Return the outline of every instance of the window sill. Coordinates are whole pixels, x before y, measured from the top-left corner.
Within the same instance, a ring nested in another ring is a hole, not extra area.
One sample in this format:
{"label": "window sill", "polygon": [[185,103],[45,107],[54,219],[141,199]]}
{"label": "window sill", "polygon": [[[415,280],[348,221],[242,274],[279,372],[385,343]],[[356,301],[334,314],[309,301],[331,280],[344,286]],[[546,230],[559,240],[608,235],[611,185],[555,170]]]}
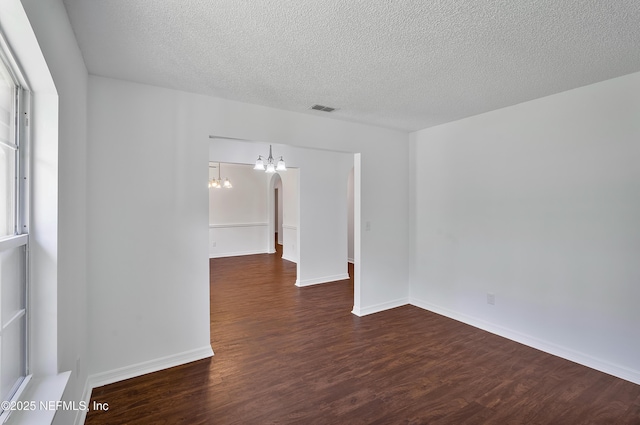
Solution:
{"label": "window sill", "polygon": [[22,410],[14,409],[4,422],[5,425],[36,424],[51,424],[58,409],[67,408],[79,408],[82,406],[64,406],[60,405],[64,391],[68,382],[71,372],[67,371],[54,376],[35,377],[31,379],[26,388],[19,398],[20,400],[16,407],[22,407]]}

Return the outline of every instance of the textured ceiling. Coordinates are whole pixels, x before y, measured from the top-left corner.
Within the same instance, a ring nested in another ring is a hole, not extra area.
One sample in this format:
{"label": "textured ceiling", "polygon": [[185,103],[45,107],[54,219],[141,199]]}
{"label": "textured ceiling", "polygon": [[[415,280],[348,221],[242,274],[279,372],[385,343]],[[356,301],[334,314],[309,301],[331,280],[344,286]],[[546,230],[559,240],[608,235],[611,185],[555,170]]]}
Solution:
{"label": "textured ceiling", "polygon": [[[447,122],[622,75],[640,71],[640,0],[442,0],[420,1],[362,0],[259,0],[63,0],[90,73],[289,110],[412,131]],[[340,108],[332,113],[308,110],[315,103]]]}

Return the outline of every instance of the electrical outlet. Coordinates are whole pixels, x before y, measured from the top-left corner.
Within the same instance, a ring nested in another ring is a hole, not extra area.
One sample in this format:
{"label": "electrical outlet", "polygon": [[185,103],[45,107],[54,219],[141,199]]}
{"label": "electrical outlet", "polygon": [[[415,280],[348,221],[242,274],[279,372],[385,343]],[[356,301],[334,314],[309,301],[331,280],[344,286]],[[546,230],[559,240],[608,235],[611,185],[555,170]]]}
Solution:
{"label": "electrical outlet", "polygon": [[216,241],[213,241],[212,243],[212,247],[215,248],[216,246]]}
{"label": "electrical outlet", "polygon": [[491,305],[495,305],[495,295],[491,293],[487,293],[487,304]]}
{"label": "electrical outlet", "polygon": [[370,221],[366,221],[365,224],[365,231],[370,231],[371,229],[371,223]]}

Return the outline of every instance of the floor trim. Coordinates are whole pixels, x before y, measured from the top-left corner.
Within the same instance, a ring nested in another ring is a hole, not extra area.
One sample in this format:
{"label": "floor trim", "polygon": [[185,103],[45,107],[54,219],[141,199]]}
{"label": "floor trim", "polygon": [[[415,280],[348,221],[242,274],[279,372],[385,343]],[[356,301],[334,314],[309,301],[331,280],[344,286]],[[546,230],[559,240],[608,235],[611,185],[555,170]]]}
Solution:
{"label": "floor trim", "polygon": [[[90,401],[93,387],[90,386],[89,381],[89,377],[86,378],[84,387],[82,395],[82,400],[90,409]],[[75,425],[81,425],[85,423],[88,410],[79,410],[76,415],[74,422]]]}
{"label": "floor trim", "polygon": [[297,263],[297,260],[293,258],[283,254],[281,257],[282,259],[290,262]]}
{"label": "floor trim", "polygon": [[303,287],[332,282],[343,280],[347,280],[351,278],[348,273],[343,273],[345,274],[340,274],[336,275],[328,276],[312,279],[308,279],[301,281],[296,280],[295,285],[299,287]]}
{"label": "floor trim", "polygon": [[370,306],[362,308],[363,307],[356,308],[355,305],[352,311],[353,314],[361,317],[363,316],[380,312],[394,308],[409,304],[408,298],[402,298],[395,300],[391,301]]}
{"label": "floor trim", "polygon": [[212,347],[208,345],[204,347],[136,364],[108,371],[90,375],[88,379],[88,386],[92,389],[98,387],[149,373],[169,368],[210,357],[214,355]]}
{"label": "floor trim", "polygon": [[210,254],[209,257],[210,259],[215,258],[221,258],[232,257],[263,254],[267,254],[270,252],[266,249],[264,250],[239,251],[231,252],[226,252]]}
{"label": "floor trim", "polygon": [[410,298],[410,304],[428,311],[445,316],[458,321],[508,339],[559,357],[631,382],[640,385],[640,371],[634,370],[608,362],[574,350],[501,326],[438,306],[415,298]]}

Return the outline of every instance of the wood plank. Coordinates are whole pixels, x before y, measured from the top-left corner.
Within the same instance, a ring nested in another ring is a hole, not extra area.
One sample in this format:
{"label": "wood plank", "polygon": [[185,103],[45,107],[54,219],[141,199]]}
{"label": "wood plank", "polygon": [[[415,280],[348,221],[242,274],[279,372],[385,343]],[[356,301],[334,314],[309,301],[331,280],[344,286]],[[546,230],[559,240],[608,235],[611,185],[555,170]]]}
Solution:
{"label": "wood plank", "polygon": [[393,424],[515,424],[526,423],[549,424],[640,424],[640,386],[604,374],[412,306],[405,306],[361,318],[352,315],[353,281],[343,281],[303,288],[294,287],[296,265],[280,259],[278,254],[211,259],[211,339],[215,357],[97,388],[92,395],[92,401],[110,403],[108,412],[89,411],[86,424]]}

